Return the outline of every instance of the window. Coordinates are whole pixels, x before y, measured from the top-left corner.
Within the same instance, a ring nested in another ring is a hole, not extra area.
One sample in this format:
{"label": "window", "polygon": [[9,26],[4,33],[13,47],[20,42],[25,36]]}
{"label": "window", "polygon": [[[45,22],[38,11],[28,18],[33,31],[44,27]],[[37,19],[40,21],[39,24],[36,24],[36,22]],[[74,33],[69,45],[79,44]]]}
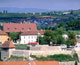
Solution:
{"label": "window", "polygon": [[31,28],[28,29],[31,30]]}
{"label": "window", "polygon": [[33,35],[32,38],[33,40]]}
{"label": "window", "polygon": [[15,30],[17,29],[16,27]]}
{"label": "window", "polygon": [[24,38],[25,40],[25,35]]}
{"label": "window", "polygon": [[21,29],[24,30],[24,28]]}
{"label": "window", "polygon": [[11,28],[6,28],[9,30]]}

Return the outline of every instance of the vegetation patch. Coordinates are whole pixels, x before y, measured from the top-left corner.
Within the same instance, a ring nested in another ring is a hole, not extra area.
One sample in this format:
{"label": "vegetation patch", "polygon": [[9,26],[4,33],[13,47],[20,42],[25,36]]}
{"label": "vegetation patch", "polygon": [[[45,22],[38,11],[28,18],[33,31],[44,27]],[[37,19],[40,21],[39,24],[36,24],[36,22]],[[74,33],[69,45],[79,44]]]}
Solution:
{"label": "vegetation patch", "polygon": [[15,44],[16,47],[27,47],[27,44]]}
{"label": "vegetation patch", "polygon": [[26,57],[20,56],[15,56],[11,55],[10,59],[28,59]]}
{"label": "vegetation patch", "polygon": [[71,55],[61,54],[56,54],[54,55],[50,55],[46,57],[42,56],[40,57],[34,56],[36,55],[31,55],[32,58],[36,58],[36,60],[41,61],[61,61],[59,62],[64,61],[76,61],[77,60],[76,55],[77,54],[73,55],[73,58]]}

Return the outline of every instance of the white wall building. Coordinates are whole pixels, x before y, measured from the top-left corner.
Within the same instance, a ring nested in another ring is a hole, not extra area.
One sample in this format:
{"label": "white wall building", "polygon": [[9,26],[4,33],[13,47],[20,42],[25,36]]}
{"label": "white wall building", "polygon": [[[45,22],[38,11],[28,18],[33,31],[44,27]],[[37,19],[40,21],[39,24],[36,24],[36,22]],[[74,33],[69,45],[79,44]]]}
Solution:
{"label": "white wall building", "polygon": [[39,34],[40,34],[42,38],[44,34],[44,31],[28,31],[23,33],[22,33],[20,37],[21,41],[20,43],[23,44],[27,44],[31,42],[36,42]]}
{"label": "white wall building", "polygon": [[62,36],[66,41],[68,39],[68,35],[67,34],[63,34]]}

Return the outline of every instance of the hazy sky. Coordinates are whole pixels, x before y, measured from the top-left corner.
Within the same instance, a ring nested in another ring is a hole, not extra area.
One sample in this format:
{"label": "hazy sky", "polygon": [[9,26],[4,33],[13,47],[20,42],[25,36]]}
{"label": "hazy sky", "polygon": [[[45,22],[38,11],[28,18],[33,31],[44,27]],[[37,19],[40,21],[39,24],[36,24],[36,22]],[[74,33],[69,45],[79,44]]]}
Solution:
{"label": "hazy sky", "polygon": [[56,10],[62,10],[75,9],[80,9],[80,0],[0,0],[0,7],[13,7],[26,8],[34,8],[43,9]]}

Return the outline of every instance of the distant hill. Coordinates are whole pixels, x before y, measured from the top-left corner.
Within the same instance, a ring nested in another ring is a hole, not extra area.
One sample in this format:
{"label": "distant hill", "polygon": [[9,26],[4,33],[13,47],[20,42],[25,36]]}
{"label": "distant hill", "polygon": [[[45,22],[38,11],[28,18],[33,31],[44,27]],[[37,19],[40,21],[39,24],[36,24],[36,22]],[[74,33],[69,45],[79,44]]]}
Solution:
{"label": "distant hill", "polygon": [[42,9],[30,8],[22,8],[10,7],[0,7],[0,12],[3,12],[1,11],[6,10],[10,13],[30,13],[37,12],[35,13],[40,12],[49,12],[51,10]]}

